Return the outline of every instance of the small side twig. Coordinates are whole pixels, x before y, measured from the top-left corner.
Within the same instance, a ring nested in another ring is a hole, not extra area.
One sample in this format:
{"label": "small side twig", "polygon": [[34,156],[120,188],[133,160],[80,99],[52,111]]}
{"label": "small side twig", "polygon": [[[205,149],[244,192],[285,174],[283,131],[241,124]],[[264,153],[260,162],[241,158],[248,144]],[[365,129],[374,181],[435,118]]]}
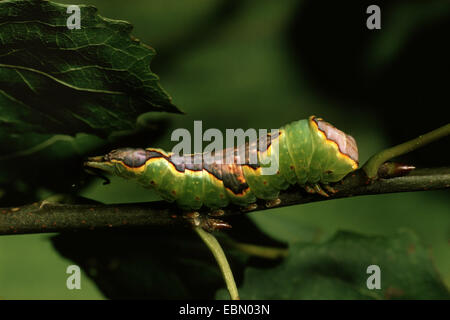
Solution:
{"label": "small side twig", "polygon": [[266,246],[257,245],[253,244],[240,242],[233,240],[229,238],[225,238],[223,244],[228,247],[238,250],[251,256],[267,259],[275,260],[287,257],[289,253],[289,248],[282,248]]}
{"label": "small side twig", "polygon": [[404,154],[408,153],[426,145],[432,142],[442,138],[450,134],[450,124],[441,127],[430,132],[420,136],[414,139],[393,147],[389,148],[378,153],[371,157],[362,168],[370,179],[374,179],[377,178],[378,170],[381,165],[387,161]]}
{"label": "small side twig", "polygon": [[195,227],[194,229],[213,254],[218,264],[221,271],[227,287],[231,300],[239,300],[239,296],[237,288],[234,277],[226,257],[219,243],[213,234],[208,232],[204,230],[200,227]]}

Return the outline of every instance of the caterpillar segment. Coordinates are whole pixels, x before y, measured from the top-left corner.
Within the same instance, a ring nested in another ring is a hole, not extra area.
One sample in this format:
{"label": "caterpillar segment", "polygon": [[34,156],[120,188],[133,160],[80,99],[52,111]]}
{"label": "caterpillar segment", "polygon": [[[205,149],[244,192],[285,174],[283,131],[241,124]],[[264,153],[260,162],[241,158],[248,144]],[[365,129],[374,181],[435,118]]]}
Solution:
{"label": "caterpillar segment", "polygon": [[[104,156],[90,157],[84,166],[98,169],[128,179],[133,179],[145,187],[153,189],[166,201],[175,203],[186,212],[195,212],[203,206],[210,208],[212,216],[220,216],[221,209],[231,204],[239,206],[245,211],[250,211],[257,207],[255,203],[257,199],[266,200],[266,206],[271,207],[280,205],[279,192],[296,183],[310,193],[315,193],[325,196],[336,191],[328,183],[336,182],[358,167],[358,151],[355,139],[341,131],[322,119],[312,116],[310,118],[293,122],[282,127],[274,134],[268,134],[234,149],[225,149],[213,154],[214,158],[223,161],[205,162],[202,154],[196,154],[179,156],[156,148],[137,149],[133,148],[125,148],[114,150]],[[227,227],[226,223],[216,218],[202,219],[195,215],[190,217],[194,224],[200,224],[208,230]],[[264,174],[264,169],[271,166],[277,168],[272,174]],[[230,153],[232,161],[227,161]],[[257,159],[257,163],[253,163],[251,159]]]}

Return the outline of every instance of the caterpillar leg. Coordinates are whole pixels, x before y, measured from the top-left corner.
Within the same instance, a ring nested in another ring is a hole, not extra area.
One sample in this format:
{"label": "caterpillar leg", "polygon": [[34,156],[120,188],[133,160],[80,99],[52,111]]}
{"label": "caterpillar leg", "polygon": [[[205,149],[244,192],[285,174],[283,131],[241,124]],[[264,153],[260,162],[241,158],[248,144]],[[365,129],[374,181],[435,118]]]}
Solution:
{"label": "caterpillar leg", "polygon": [[321,184],[314,184],[313,187],[316,192],[317,193],[325,197],[329,197],[329,195],[324,191],[320,185]]}
{"label": "caterpillar leg", "polygon": [[303,188],[307,193],[314,194],[316,193],[314,189],[310,186],[309,185],[305,185],[301,187],[303,187]]}
{"label": "caterpillar leg", "polygon": [[323,184],[322,186],[328,193],[329,194],[334,194],[338,192],[338,191],[331,186],[327,184]]}
{"label": "caterpillar leg", "polygon": [[319,194],[325,197],[329,197],[329,195],[324,191],[320,185],[316,183],[317,184],[307,185],[306,185],[302,187],[306,190],[305,191],[311,194]]}
{"label": "caterpillar leg", "polygon": [[219,217],[224,215],[225,214],[224,210],[218,209],[214,210],[213,210],[207,214],[210,216],[215,217]]}
{"label": "caterpillar leg", "polygon": [[197,219],[200,215],[200,213],[196,211],[191,211],[193,212],[186,212],[183,214],[183,218],[192,220]]}
{"label": "caterpillar leg", "polygon": [[247,205],[249,206],[241,207],[241,212],[247,212],[255,210],[258,207],[256,203],[252,203],[252,204]]}
{"label": "caterpillar leg", "polygon": [[279,198],[278,198],[271,200],[267,200],[265,204],[266,207],[268,208],[272,208],[277,206],[280,205],[281,201]]}

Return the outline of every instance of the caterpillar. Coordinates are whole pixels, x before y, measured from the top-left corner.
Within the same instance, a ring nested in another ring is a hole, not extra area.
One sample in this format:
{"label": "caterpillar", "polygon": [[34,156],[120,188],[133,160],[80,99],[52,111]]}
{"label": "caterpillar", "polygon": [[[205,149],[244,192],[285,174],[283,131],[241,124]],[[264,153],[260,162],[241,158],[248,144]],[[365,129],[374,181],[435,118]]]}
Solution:
{"label": "caterpillar", "polygon": [[[266,200],[269,207],[279,204],[278,196],[281,190],[285,190],[291,185],[298,184],[308,192],[328,196],[324,189],[332,190],[327,184],[340,180],[358,167],[358,151],[355,139],[318,117],[312,116],[307,119],[299,120],[286,125],[277,130],[275,134],[269,133],[257,140],[235,148],[233,155],[237,161],[240,152],[245,148],[246,161],[230,163],[217,162],[196,164],[193,160],[194,154],[178,156],[176,162],[174,153],[169,153],[157,148],[123,148],[114,150],[103,156],[90,157],[85,163],[86,167],[95,168],[108,173],[136,181],[144,186],[155,190],[164,200],[176,203],[182,210],[195,211],[203,206],[215,210],[234,204],[244,208],[251,206],[259,199]],[[263,175],[262,171],[268,158],[276,162],[278,169],[274,175]],[[258,163],[249,164],[251,150],[257,153]],[[214,155],[219,159],[226,154],[226,149]],[[273,152],[276,144],[278,153]]]}

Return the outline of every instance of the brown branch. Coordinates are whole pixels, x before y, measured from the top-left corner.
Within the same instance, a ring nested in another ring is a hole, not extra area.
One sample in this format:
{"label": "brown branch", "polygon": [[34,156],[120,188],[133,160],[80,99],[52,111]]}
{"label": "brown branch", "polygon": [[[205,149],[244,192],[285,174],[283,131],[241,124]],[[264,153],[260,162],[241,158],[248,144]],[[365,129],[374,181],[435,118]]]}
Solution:
{"label": "brown branch", "polygon": [[[113,228],[142,228],[158,225],[191,226],[191,220],[183,217],[183,213],[175,205],[162,201],[128,204],[60,204],[46,201],[14,208],[0,208],[0,235],[13,234],[58,232],[82,230],[93,230]],[[280,194],[281,203],[278,207],[357,196],[389,193],[448,189],[450,185],[450,167],[415,170],[405,176],[385,179],[381,178],[371,181],[361,169],[352,173],[333,186],[337,192],[328,198],[318,195],[308,194],[298,187],[289,189]],[[239,207],[231,206],[224,209],[224,220],[227,216],[243,213]],[[256,209],[252,211],[268,210],[264,201],[258,201]],[[200,211],[205,218],[207,212]]]}

